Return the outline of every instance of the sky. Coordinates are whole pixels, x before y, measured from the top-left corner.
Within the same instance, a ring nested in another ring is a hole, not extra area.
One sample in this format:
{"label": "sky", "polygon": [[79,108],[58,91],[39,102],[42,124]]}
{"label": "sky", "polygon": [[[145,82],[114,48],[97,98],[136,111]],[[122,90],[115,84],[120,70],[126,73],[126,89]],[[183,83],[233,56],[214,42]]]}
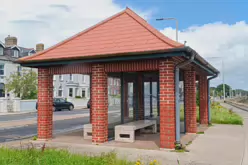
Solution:
{"label": "sky", "polygon": [[215,86],[222,83],[224,74],[224,82],[232,86],[234,89],[239,88],[248,90],[248,77],[246,73],[248,69],[248,0],[35,0],[0,0],[0,19],[1,23],[0,34],[0,41],[3,42],[5,37],[9,35],[18,37],[18,45],[32,48],[38,43],[44,43],[46,48],[51,46],[85,29],[114,14],[123,10],[128,6],[145,19],[154,27],[170,38],[175,39],[176,34],[175,25],[175,21],[156,21],[156,18],[166,17],[173,17],[177,19],[179,23],[179,42],[184,43],[194,49],[203,57],[221,71],[220,76],[211,82],[211,86]]}

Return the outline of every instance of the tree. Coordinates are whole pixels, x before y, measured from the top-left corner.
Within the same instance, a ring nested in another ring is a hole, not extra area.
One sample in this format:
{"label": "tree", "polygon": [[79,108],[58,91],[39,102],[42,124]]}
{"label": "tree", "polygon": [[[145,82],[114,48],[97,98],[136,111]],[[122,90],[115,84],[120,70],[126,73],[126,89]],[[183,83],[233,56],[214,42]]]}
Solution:
{"label": "tree", "polygon": [[[223,88],[223,84],[221,84],[216,87],[216,92],[217,92],[219,96],[223,96],[224,95]],[[230,96],[230,91],[231,87],[229,85],[225,84],[225,94],[226,96]]]}
{"label": "tree", "polygon": [[214,87],[210,87],[210,94],[209,92],[210,96],[216,96],[216,88]]}
{"label": "tree", "polygon": [[6,79],[5,89],[9,92],[12,91],[16,96],[21,98],[22,99],[36,99],[37,97],[37,73],[31,70],[22,70],[21,74],[20,72],[18,72],[12,73],[9,78]]}

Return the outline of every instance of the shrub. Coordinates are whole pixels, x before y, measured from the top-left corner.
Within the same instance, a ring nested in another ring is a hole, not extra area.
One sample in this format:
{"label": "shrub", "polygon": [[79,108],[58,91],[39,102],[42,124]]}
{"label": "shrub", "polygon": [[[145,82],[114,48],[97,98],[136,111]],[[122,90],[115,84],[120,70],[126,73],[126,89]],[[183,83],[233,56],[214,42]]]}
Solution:
{"label": "shrub", "polygon": [[75,98],[78,98],[79,99],[83,97],[79,96],[75,96]]}

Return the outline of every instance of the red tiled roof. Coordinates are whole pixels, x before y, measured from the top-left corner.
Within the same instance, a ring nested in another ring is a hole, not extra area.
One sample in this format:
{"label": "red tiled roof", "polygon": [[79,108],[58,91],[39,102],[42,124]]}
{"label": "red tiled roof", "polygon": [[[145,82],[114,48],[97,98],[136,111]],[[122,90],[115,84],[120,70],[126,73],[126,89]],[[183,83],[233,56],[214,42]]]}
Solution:
{"label": "red tiled roof", "polygon": [[85,30],[66,40],[61,42],[54,46],[36,54],[35,55],[26,57],[19,59],[20,62],[28,62],[49,61],[53,61],[73,59],[92,58],[104,57],[113,55],[118,56],[130,53],[130,54],[146,52],[154,52],[174,48],[183,47],[182,44],[174,41],[165,36],[157,30],[150,25],[143,19],[130,9],[128,8],[123,11],[101,22],[90,28]]}

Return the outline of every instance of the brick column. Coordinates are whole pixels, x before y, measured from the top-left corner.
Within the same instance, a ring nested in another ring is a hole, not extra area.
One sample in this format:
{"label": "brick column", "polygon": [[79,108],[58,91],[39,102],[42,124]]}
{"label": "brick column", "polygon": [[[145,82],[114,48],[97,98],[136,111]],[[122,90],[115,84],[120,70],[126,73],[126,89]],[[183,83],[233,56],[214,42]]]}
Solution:
{"label": "brick column", "polygon": [[124,118],[128,118],[129,116],[129,110],[128,105],[129,107],[128,102],[128,82],[124,80]]}
{"label": "brick column", "polygon": [[38,68],[38,115],[37,119],[38,133],[38,139],[46,140],[52,138],[53,120],[53,76],[51,75],[49,75],[48,70],[47,68]]}
{"label": "brick column", "polygon": [[197,119],[196,100],[196,78],[195,71],[190,71],[186,70],[185,72],[184,70],[184,100],[185,114],[185,118],[186,132],[189,133],[196,133],[197,131]]}
{"label": "brick column", "polygon": [[175,76],[174,72],[175,66],[174,62],[170,59],[161,59],[159,63],[159,78],[160,98],[160,148],[171,148],[171,149],[175,147]]}
{"label": "brick column", "polygon": [[144,87],[143,80],[143,76],[142,74],[138,74],[138,83],[137,81],[138,85],[138,103],[139,115],[138,113],[139,117],[138,115],[139,120],[144,120]]}
{"label": "brick column", "polygon": [[208,88],[207,85],[207,76],[201,75],[199,77],[199,83],[200,103],[200,124],[207,125],[208,123],[208,111],[207,106],[208,102],[207,89]]}
{"label": "brick column", "polygon": [[99,143],[103,143],[107,141],[108,141],[108,90],[107,75],[105,71],[104,70],[104,65],[102,64],[93,64],[92,67],[92,92],[91,96],[92,100],[92,108],[91,106],[92,112],[92,142],[97,144]]}

